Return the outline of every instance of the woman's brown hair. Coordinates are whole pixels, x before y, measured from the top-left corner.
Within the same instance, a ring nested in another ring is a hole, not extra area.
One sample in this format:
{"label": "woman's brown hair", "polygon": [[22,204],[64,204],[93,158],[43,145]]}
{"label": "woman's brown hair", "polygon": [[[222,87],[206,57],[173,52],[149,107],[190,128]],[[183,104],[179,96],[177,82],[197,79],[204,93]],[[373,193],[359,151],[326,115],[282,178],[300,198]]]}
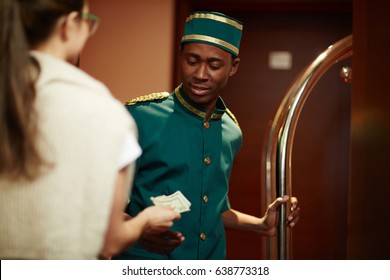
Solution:
{"label": "woman's brown hair", "polygon": [[36,95],[34,73],[32,65],[39,71],[39,67],[29,55],[29,50],[46,40],[52,33],[59,18],[74,11],[82,12],[85,0],[0,0],[0,7],[0,176],[12,180],[24,179],[32,180],[39,176],[40,168],[45,162],[39,152],[37,141],[39,132],[37,124],[38,114],[33,107]]}

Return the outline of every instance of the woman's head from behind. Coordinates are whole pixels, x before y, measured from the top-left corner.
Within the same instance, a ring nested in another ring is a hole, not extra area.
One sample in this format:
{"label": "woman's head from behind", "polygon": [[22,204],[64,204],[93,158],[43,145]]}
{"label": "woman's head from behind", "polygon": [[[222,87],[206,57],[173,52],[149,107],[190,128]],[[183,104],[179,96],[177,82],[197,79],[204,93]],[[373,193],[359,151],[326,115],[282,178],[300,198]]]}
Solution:
{"label": "woman's head from behind", "polygon": [[89,35],[90,27],[85,17],[89,9],[87,0],[15,0],[19,3],[20,17],[29,48],[49,52],[61,58],[73,63],[76,61],[79,54],[83,48]]}
{"label": "woman's head from behind", "polygon": [[64,1],[58,0],[15,0],[19,3],[21,20],[26,34],[27,40],[31,48],[33,48],[47,39],[53,32],[59,19],[75,11],[81,13],[84,5],[84,0],[68,0]]}
{"label": "woman's head from behind", "polygon": [[29,54],[29,50],[36,50],[56,56],[61,59],[71,62],[75,62],[93,28],[91,20],[97,20],[89,14],[87,0],[0,0],[0,7],[0,140],[0,177],[4,176],[13,179],[23,178],[28,179],[35,179],[39,174],[40,166],[45,162],[41,157],[38,151],[36,140],[38,134],[34,106],[34,101],[36,96],[35,85],[36,77],[30,71],[34,61]]}

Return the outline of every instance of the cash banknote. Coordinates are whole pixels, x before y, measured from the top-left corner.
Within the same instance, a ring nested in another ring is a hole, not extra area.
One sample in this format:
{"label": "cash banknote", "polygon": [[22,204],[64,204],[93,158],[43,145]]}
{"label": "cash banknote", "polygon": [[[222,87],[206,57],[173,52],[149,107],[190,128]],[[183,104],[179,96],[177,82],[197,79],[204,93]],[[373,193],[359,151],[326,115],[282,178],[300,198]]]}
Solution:
{"label": "cash banknote", "polygon": [[176,191],[176,192],[170,195],[163,195],[155,197],[151,197],[151,201],[152,201],[154,205],[169,206],[170,206],[176,211],[180,213],[190,211],[191,202],[180,192],[182,191]]}

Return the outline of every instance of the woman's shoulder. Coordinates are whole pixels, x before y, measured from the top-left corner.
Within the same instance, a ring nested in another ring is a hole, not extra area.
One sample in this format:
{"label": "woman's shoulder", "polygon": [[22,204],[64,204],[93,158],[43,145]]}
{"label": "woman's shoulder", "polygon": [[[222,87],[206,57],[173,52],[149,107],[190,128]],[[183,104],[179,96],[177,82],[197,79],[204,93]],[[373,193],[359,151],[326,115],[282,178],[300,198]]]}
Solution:
{"label": "woman's shoulder", "polygon": [[51,56],[36,52],[31,54],[38,60],[40,71],[39,77],[36,83],[38,112],[45,112],[55,118],[84,123],[93,121],[100,122],[102,126],[109,121],[117,120],[119,122],[123,121],[128,123],[131,122],[130,114],[126,111],[122,103],[114,97],[105,85],[80,69],[66,62]]}
{"label": "woman's shoulder", "polygon": [[106,86],[101,82],[90,75],[81,69],[63,60],[51,55],[44,53],[36,51],[31,51],[30,54],[37,60],[39,67],[39,75],[36,84],[37,89],[42,88],[48,86],[52,86],[71,87],[83,89],[88,88],[92,89],[95,91],[105,93],[107,94],[108,90]]}

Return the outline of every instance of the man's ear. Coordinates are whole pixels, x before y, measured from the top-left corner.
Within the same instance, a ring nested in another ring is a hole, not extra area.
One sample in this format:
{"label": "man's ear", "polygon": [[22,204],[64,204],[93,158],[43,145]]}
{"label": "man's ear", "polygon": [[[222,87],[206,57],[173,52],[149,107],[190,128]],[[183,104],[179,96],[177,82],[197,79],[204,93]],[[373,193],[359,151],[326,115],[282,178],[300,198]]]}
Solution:
{"label": "man's ear", "polygon": [[232,63],[232,67],[230,71],[229,76],[233,76],[237,71],[239,67],[240,62],[240,58],[238,57],[234,58],[234,59]]}
{"label": "man's ear", "polygon": [[178,50],[178,56],[181,57],[183,53],[184,45],[185,44],[181,43]]}
{"label": "man's ear", "polygon": [[79,15],[79,13],[74,11],[69,14],[60,22],[60,27],[59,25],[61,38],[65,41],[70,40],[68,39],[72,36],[76,29],[76,24],[78,24],[77,19],[77,18]]}

